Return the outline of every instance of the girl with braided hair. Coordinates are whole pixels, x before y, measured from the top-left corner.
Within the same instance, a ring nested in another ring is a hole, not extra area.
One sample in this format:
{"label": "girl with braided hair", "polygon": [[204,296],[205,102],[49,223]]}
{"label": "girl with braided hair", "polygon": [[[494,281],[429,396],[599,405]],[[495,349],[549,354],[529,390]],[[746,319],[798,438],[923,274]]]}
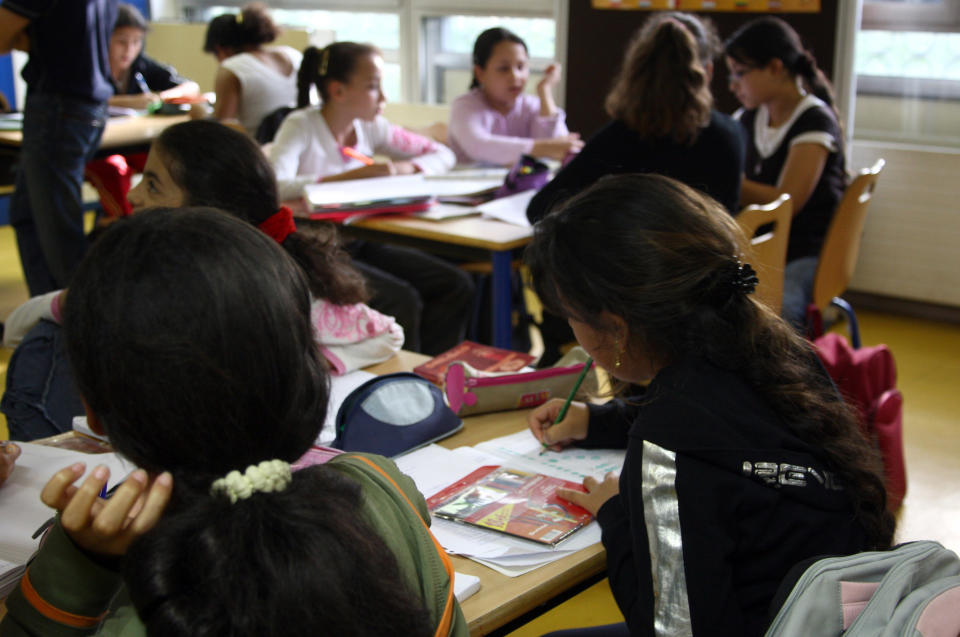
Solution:
{"label": "girl with braided hair", "polygon": [[730,88],[744,106],[736,115],[742,126],[746,141],[745,173],[741,190],[741,205],[768,203],[785,192],[792,197],[794,214],[790,230],[784,286],[782,317],[797,327],[804,326],[806,306],[810,303],[818,256],[835,209],[847,184],[843,136],[830,85],[810,52],[804,48],[799,36],[784,20],[773,17],[764,17],[749,22],[733,34],[725,43],[726,62],[730,73]]}
{"label": "girl with braided hair", "polygon": [[861,432],[855,415],[835,390],[807,341],[750,295],[758,281],[751,267],[739,260],[744,239],[735,222],[718,203],[671,178],[650,174],[605,177],[538,223],[527,255],[537,293],[549,308],[567,319],[580,344],[615,378],[626,383],[650,382],[642,396],[598,405],[572,403],[564,419],[554,425],[563,401],[554,400],[532,411],[527,422],[538,440],[557,451],[573,443],[584,447],[627,448],[622,474],[584,479],[585,492],[566,490],[562,496],[596,513],[606,551],[610,586],[627,623],[576,635],[762,635],[766,627],[768,607],[781,580],[795,563],[813,556],[888,548],[895,524],[887,510],[882,469],[876,453]]}

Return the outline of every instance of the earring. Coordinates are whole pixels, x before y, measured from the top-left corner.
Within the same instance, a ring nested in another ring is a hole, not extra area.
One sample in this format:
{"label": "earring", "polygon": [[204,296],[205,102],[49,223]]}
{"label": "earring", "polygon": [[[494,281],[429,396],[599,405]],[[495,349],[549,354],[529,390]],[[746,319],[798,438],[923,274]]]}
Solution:
{"label": "earring", "polygon": [[616,351],[614,363],[614,367],[617,369],[621,367],[622,363],[622,359],[623,349],[620,343],[619,336],[615,340],[615,345]]}

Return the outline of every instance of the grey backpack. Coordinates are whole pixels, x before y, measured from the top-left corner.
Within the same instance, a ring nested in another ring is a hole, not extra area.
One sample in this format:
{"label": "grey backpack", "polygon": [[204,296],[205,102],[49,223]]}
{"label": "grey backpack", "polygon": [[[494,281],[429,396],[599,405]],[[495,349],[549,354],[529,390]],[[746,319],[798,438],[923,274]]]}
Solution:
{"label": "grey backpack", "polygon": [[[888,551],[864,552],[848,556],[819,559],[804,570],[788,593],[766,633],[766,637],[787,637],[800,636],[821,637],[842,635],[852,637],[960,637],[960,560],[955,553],[932,541],[918,541],[900,545]],[[785,584],[793,581],[788,574]]]}

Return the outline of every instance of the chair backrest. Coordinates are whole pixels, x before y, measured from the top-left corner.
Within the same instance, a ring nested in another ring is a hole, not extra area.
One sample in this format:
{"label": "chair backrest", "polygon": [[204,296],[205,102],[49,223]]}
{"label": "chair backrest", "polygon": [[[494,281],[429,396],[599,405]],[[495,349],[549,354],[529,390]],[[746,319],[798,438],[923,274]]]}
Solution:
{"label": "chair backrest", "polygon": [[836,209],[819,256],[819,261],[813,287],[813,304],[820,309],[827,307],[832,299],[844,292],[854,272],[859,253],[860,242],[865,222],[868,203],[872,197],[879,175],[885,163],[884,159],[878,159],[872,167],[863,169],[849,185]]}
{"label": "chair backrest", "polygon": [[[756,291],[757,297],[775,312],[779,314],[782,305],[784,272],[791,221],[793,213],[793,205],[789,195],[784,194],[769,204],[747,206],[739,213],[736,219],[749,242],[747,258],[758,273],[759,283]],[[756,235],[759,228],[765,228],[763,234]]]}

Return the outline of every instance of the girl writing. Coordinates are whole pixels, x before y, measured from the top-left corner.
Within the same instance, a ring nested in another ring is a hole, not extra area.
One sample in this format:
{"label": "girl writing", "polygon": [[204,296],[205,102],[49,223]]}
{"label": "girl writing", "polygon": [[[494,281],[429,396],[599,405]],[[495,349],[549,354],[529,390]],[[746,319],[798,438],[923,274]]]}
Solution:
{"label": "girl writing", "polygon": [[573,403],[563,421],[552,426],[563,402],[554,400],[532,411],[527,421],[536,438],[558,450],[570,445],[627,448],[622,474],[584,480],[587,493],[566,490],[563,496],[597,514],[607,554],[610,585],[627,624],[595,634],[623,635],[688,634],[762,635],[766,627],[768,606],[781,580],[795,563],[807,557],[888,548],[895,524],[887,509],[883,476],[877,453],[861,434],[856,417],[834,388],[809,344],[750,295],[758,280],[750,267],[739,260],[743,238],[734,220],[712,200],[674,180],[653,174],[606,177],[537,224],[528,256],[539,298],[568,320],[579,343],[615,378],[626,383],[651,382],[642,396],[599,406]]}
{"label": "girl writing", "polygon": [[719,40],[711,24],[691,14],[664,12],[653,15],[638,32],[627,48],[622,67],[606,100],[606,111],[614,119],[591,138],[583,150],[534,197],[526,212],[531,221],[538,221],[560,200],[578,192],[605,174],[650,172],[670,176],[715,198],[733,215],[739,210],[739,194],[743,163],[742,142],[736,121],[712,109],[713,99],[709,88],[714,59],[719,51]]}
{"label": "girl writing", "polygon": [[810,301],[819,253],[835,209],[847,184],[842,133],[834,107],[831,88],[812,55],[803,46],[797,33],[780,18],[765,17],[750,22],[733,34],[724,47],[730,76],[730,87],[744,107],[737,114],[747,141],[746,160],[741,199],[743,205],[770,202],[785,192],[792,197],[794,214],[791,224],[784,284],[782,316],[797,327],[804,326],[806,307]]}
{"label": "girl writing", "polygon": [[[383,57],[374,46],[350,42],[337,42],[321,50],[310,46],[305,52],[299,76],[299,108],[284,120],[269,151],[283,200],[300,198],[305,184],[415,173],[438,174],[454,166],[455,157],[448,147],[389,123],[381,114],[386,99],[381,89]],[[475,293],[470,276],[444,260],[407,248],[356,241],[346,246],[370,282],[373,291],[372,306],[396,317],[405,329],[408,348],[435,356],[463,340]],[[320,108],[308,107],[310,88],[314,87],[323,100]],[[373,161],[373,154],[388,156],[386,161]]]}
{"label": "girl writing", "polygon": [[560,81],[561,71],[559,64],[549,64],[537,86],[537,96],[523,94],[530,72],[527,46],[519,36],[504,28],[492,28],[481,33],[476,40],[473,52],[473,79],[468,93],[457,98],[452,104],[449,128],[449,141],[460,162],[477,162],[500,165],[512,165],[524,154],[561,160],[583,147],[579,135],[568,133],[563,110],[556,107],[552,93],[553,87]]}
{"label": "girl writing", "polygon": [[[109,46],[110,71],[115,93],[108,101],[108,105],[145,110],[149,105],[164,99],[196,95],[200,89],[197,84],[180,76],[172,67],[157,62],[143,54],[144,38],[148,29],[147,21],[133,5],[120,2]],[[113,155],[87,163],[84,177],[93,184],[99,192],[101,206],[106,214],[113,218],[129,215],[133,210],[127,198],[132,176],[142,171],[147,153],[131,153]]]}
{"label": "girl writing", "polygon": [[292,472],[290,465],[310,447],[324,417],[329,381],[312,339],[309,286],[299,267],[273,240],[243,221],[212,208],[151,210],[108,228],[74,278],[64,326],[77,381],[93,427],[106,432],[115,448],[138,466],[107,501],[97,497],[110,475],[102,465],[76,485],[85,468],[81,462],[55,473],[40,497],[61,514],[11,597],[0,631],[20,634],[183,635],[254,634],[467,635],[466,625],[452,592],[452,568],[429,534],[424,499],[388,459],[345,453],[323,464]]}
{"label": "girl writing", "polygon": [[[215,81],[216,100],[212,115],[217,120],[237,119],[246,131],[253,135],[264,118],[279,108],[293,106],[296,102],[296,79],[302,56],[299,51],[288,46],[266,46],[276,39],[280,32],[268,14],[266,6],[260,3],[246,5],[239,13],[220,15],[209,22],[203,51],[214,55],[220,64]],[[204,117],[208,114],[205,109],[196,109],[191,112],[193,116]]]}

